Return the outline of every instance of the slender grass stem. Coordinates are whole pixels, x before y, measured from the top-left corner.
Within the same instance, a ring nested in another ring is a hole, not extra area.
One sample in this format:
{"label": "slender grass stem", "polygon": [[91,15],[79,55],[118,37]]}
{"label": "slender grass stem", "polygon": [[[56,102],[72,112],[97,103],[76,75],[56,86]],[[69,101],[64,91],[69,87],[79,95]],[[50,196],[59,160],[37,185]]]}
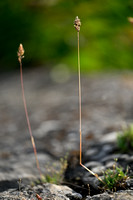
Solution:
{"label": "slender grass stem", "polygon": [[31,142],[33,147],[36,163],[36,165],[39,172],[40,176],[42,176],[41,170],[39,164],[39,162],[37,156],[37,152],[35,143],[34,138],[33,136],[31,127],[28,113],[26,101],[24,90],[23,77],[22,64],[22,60],[24,52],[23,46],[20,44],[19,50],[18,53],[18,58],[20,65],[20,72],[21,84],[22,94],[24,106],[26,118],[28,127],[31,140]]}
{"label": "slender grass stem", "polygon": [[81,122],[82,118],[81,113],[82,112],[81,107],[81,82],[80,67],[80,60],[79,45],[79,32],[77,32],[78,44],[78,69],[79,83],[79,126],[80,140],[80,165],[82,162],[82,133],[81,129],[82,127],[81,128],[82,120]]}
{"label": "slender grass stem", "polygon": [[80,64],[80,55],[79,40],[79,35],[81,23],[79,18],[77,16],[74,22],[74,27],[76,28],[77,32],[78,48],[78,80],[79,86],[78,84],[79,90],[79,126],[80,142],[80,157],[79,164],[90,173],[94,176],[100,181],[103,183],[104,183],[102,179],[95,173],[89,169],[84,165],[82,163],[82,108],[81,104],[82,106],[81,97],[82,97],[81,90],[81,79]]}

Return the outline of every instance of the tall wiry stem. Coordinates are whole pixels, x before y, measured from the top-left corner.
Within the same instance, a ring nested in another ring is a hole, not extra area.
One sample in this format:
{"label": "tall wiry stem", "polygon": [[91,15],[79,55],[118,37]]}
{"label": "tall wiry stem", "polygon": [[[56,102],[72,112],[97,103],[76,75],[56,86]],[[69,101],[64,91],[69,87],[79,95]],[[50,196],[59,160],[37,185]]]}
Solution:
{"label": "tall wiry stem", "polygon": [[79,83],[79,126],[80,140],[80,164],[82,164],[82,136],[81,127],[82,129],[81,124],[82,124],[81,121],[82,117],[81,119],[81,83],[80,68],[80,61],[79,46],[79,31],[77,32],[78,44],[78,69]]}
{"label": "tall wiry stem", "polygon": [[26,118],[27,122],[30,135],[31,141],[33,147],[36,163],[36,165],[39,172],[40,176],[42,175],[40,168],[39,163],[37,156],[37,152],[35,143],[31,128],[29,117],[28,113],[27,108],[26,100],[24,90],[23,78],[22,65],[22,58],[24,58],[24,51],[23,46],[21,43],[18,50],[18,60],[20,64],[20,74],[21,82],[22,94],[24,106]]}
{"label": "tall wiry stem", "polygon": [[96,177],[99,181],[103,182],[103,180],[95,173],[89,169],[84,165],[82,163],[82,126],[81,128],[82,122],[82,118],[81,113],[82,115],[81,102],[81,95],[82,97],[81,92],[81,77],[80,73],[81,75],[80,70],[80,59],[79,44],[79,35],[81,23],[80,19],[77,17],[79,16],[77,16],[74,22],[74,26],[77,31],[78,48],[78,75],[79,81],[78,79],[79,85],[79,126],[80,142],[80,157],[79,164],[90,173]]}

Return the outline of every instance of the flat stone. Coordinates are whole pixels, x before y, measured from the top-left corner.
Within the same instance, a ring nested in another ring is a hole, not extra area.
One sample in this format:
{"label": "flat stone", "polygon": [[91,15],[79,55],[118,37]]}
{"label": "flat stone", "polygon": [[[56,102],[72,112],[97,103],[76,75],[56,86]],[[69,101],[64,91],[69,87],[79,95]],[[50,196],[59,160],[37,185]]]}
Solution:
{"label": "flat stone", "polygon": [[93,146],[93,148],[86,151],[85,154],[86,157],[92,157],[92,159],[94,155],[95,156],[98,152],[98,148],[94,148]]}
{"label": "flat stone", "polygon": [[104,163],[111,161],[113,161],[117,158],[118,160],[121,156],[121,154],[112,154],[110,155],[109,155],[101,159],[101,162]]}
{"label": "flat stone", "polygon": [[15,190],[11,189],[6,191],[2,193],[0,193],[0,200],[22,200],[23,197],[23,200],[28,198],[33,199],[36,197],[36,193],[37,194],[44,200],[69,200],[71,199],[76,200],[80,200],[82,199],[82,195],[73,191],[72,189],[67,186],[62,186],[48,183],[41,186],[40,185],[32,187],[28,186],[19,191],[20,190]]}
{"label": "flat stone", "polygon": [[92,161],[85,163],[85,165],[87,168],[91,168],[101,166],[101,163],[96,161]]}
{"label": "flat stone", "polygon": [[103,173],[103,170],[104,172],[106,168],[104,167],[106,166],[99,166],[92,168],[92,171],[97,174],[100,175],[104,174]]}
{"label": "flat stone", "polygon": [[122,191],[116,192],[111,195],[112,197],[112,199],[117,200],[133,200],[133,190],[124,190],[126,191]]}
{"label": "flat stone", "polygon": [[60,121],[56,120],[50,120],[48,121],[42,122],[38,129],[36,130],[37,136],[36,137],[38,138],[42,138],[48,134],[49,134],[49,132],[53,131],[57,131],[62,130],[63,126]]}
{"label": "flat stone", "polygon": [[116,142],[117,137],[117,133],[116,132],[113,132],[109,133],[100,138],[101,143],[102,142],[107,142],[105,143],[110,142]]}
{"label": "flat stone", "polygon": [[106,164],[106,168],[108,168],[112,169],[115,162],[113,161],[108,161]]}
{"label": "flat stone", "polygon": [[88,197],[84,200],[113,200],[109,195],[109,194],[104,193],[102,194],[95,195],[92,197]]}
{"label": "flat stone", "polygon": [[88,184],[96,190],[99,190],[100,181],[94,176],[90,177],[91,176],[84,176],[82,179],[85,185],[86,183],[88,186]]}

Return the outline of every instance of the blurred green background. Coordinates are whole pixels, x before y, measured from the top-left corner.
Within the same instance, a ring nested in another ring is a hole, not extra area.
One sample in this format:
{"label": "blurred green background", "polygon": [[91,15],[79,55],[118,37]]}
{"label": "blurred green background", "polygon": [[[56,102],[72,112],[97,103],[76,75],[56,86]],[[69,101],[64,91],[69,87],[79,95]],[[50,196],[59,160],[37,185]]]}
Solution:
{"label": "blurred green background", "polygon": [[25,51],[24,67],[29,67],[38,66],[51,67],[56,64],[66,64],[73,70],[77,70],[77,33],[73,26],[73,21],[77,15],[81,19],[82,25],[80,33],[80,49],[82,72],[118,69],[133,69],[133,26],[128,21],[126,17],[133,16],[133,0],[22,0],[1,0],[0,3],[0,70],[10,70],[18,67],[17,56],[17,50],[20,43],[23,43]]}

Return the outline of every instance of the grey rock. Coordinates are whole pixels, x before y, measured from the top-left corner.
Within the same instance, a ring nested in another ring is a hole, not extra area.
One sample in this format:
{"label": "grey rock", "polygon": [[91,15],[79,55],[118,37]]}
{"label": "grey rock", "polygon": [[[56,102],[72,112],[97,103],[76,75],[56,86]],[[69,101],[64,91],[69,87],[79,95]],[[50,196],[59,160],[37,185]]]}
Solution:
{"label": "grey rock", "polygon": [[108,168],[112,169],[114,164],[114,161],[108,161],[106,164],[106,168]]}
{"label": "grey rock", "polygon": [[113,146],[110,141],[109,144],[104,144],[102,148],[102,151],[106,152],[107,155],[109,153],[112,152]]}
{"label": "grey rock", "polygon": [[84,200],[113,200],[110,196],[109,194],[104,193],[102,194],[95,195],[92,197],[88,197]]}
{"label": "grey rock", "polygon": [[103,170],[104,172],[106,168],[104,167],[106,166],[99,166],[92,168],[92,171],[97,174],[100,175],[104,174],[103,173]]}
{"label": "grey rock", "polygon": [[92,159],[96,160],[101,161],[102,158],[106,156],[107,156],[106,152],[105,152],[101,150],[102,151],[98,151],[100,152],[96,155],[92,157],[94,158]]}
{"label": "grey rock", "polygon": [[86,199],[84,200],[133,200],[133,190],[125,190],[125,191],[123,190],[121,191],[120,191],[108,194],[106,193],[95,195],[91,197],[90,196],[86,197]]}
{"label": "grey rock", "polygon": [[71,200],[81,200],[82,199],[82,195],[78,193],[73,193],[69,194],[66,194],[67,197]]}
{"label": "grey rock", "polygon": [[101,162],[104,163],[111,161],[113,161],[117,158],[118,160],[120,156],[121,158],[121,154],[113,154],[106,156],[101,159]]}
{"label": "grey rock", "polygon": [[98,151],[97,154],[93,155],[92,159],[96,160],[101,161],[101,159],[105,158],[103,157],[109,156],[107,155],[113,151],[113,145],[111,143],[105,144],[102,142],[101,143],[100,142],[98,146],[101,147],[99,149],[97,148]]}
{"label": "grey rock", "polygon": [[50,120],[48,121],[42,122],[42,123],[38,129],[36,130],[37,136],[37,138],[42,138],[48,134],[50,133],[48,132],[54,131],[58,131],[62,130],[63,126],[63,124],[61,124],[61,122],[57,120]]}
{"label": "grey rock", "polygon": [[85,162],[85,166],[88,168],[91,168],[100,166],[103,165],[99,162],[95,161],[91,161],[86,163]]}
{"label": "grey rock", "polygon": [[105,143],[110,142],[115,142],[117,138],[117,133],[115,132],[111,132],[113,133],[107,133],[109,134],[105,135],[102,137],[100,139],[101,142],[107,142]]}
{"label": "grey rock", "polygon": [[99,190],[100,182],[95,176],[89,177],[91,176],[84,176],[82,179],[85,184],[88,184],[94,188],[94,189]]}
{"label": "grey rock", "polygon": [[122,154],[119,156],[119,160],[125,161],[129,160],[129,155],[127,154]]}
{"label": "grey rock", "polygon": [[76,200],[80,200],[82,199],[82,195],[75,192],[70,188],[66,186],[62,186],[51,184],[48,183],[41,186],[40,185],[32,187],[28,186],[23,189],[19,191],[12,189],[6,191],[2,193],[0,193],[0,200],[16,200],[14,199],[18,200],[22,200],[23,197],[23,200],[28,198],[31,199],[36,197],[36,193],[37,194],[44,200],[49,200],[47,199],[54,200],[72,200],[70,199]]}
{"label": "grey rock", "polygon": [[133,190],[124,190],[126,191],[122,191],[116,192],[111,195],[113,200],[132,200],[133,198]]}
{"label": "grey rock", "polygon": [[133,190],[133,179],[127,179],[126,182],[128,187]]}
{"label": "grey rock", "polygon": [[58,196],[59,194],[63,196],[65,196],[71,198],[73,197],[73,199],[82,199],[82,195],[79,194],[75,192],[70,188],[68,186],[64,186],[52,184],[47,183],[49,184],[45,184],[45,189],[47,189],[51,192],[50,193]]}
{"label": "grey rock", "polygon": [[95,156],[98,152],[98,148],[94,148],[93,146],[93,148],[86,151],[85,154],[86,157],[92,157],[92,159],[94,155]]}

